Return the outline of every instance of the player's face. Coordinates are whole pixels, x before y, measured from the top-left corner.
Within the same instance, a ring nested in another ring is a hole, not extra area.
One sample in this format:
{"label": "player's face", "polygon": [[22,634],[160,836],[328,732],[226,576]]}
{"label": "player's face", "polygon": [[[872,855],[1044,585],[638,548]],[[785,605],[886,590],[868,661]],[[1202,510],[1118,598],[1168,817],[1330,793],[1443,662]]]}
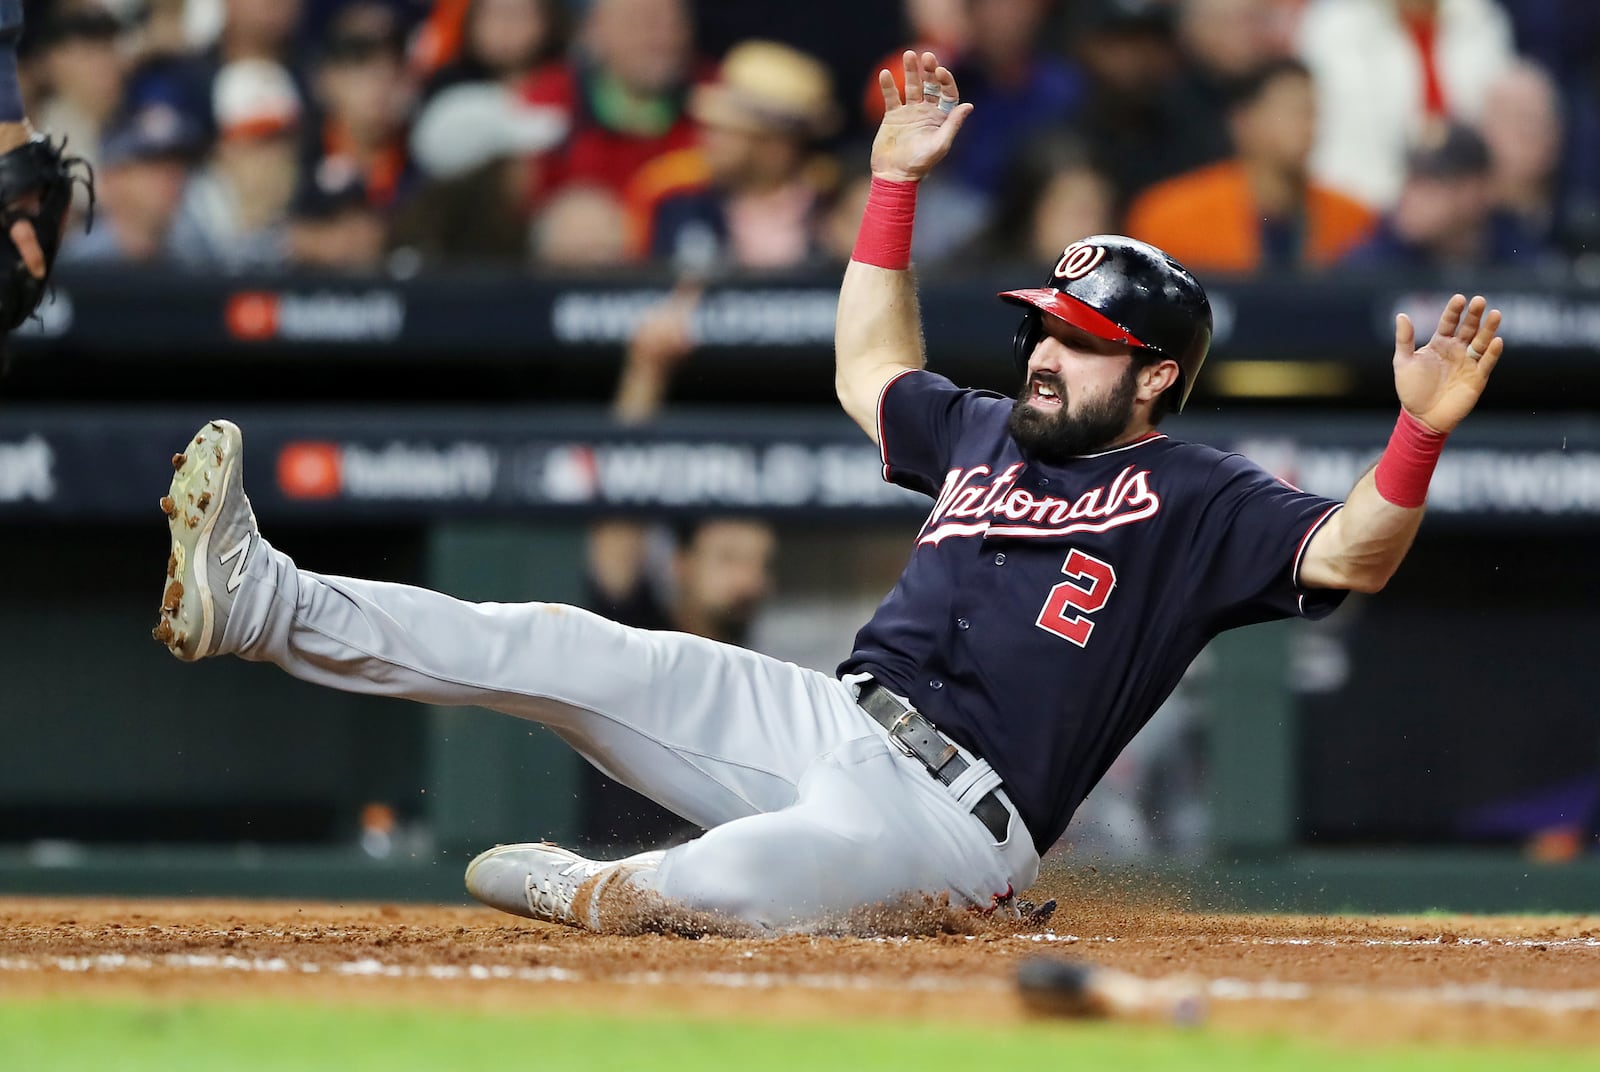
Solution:
{"label": "player's face", "polygon": [[1045,316],[1044,334],[1031,356],[1026,377],[1010,416],[1009,431],[1026,453],[1047,462],[1057,462],[1113,444],[1126,435],[1133,419],[1138,384],[1131,348],[1090,335],[1054,317]]}

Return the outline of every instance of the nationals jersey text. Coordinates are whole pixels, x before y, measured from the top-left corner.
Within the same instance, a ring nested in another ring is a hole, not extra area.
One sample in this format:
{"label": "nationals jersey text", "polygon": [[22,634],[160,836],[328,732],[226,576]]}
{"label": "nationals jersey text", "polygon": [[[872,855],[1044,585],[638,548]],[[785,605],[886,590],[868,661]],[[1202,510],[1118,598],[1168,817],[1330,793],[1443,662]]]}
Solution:
{"label": "nationals jersey text", "polygon": [[[1038,496],[1014,485],[1024,466],[1020,461],[1006,468],[990,485],[983,482],[992,472],[987,464],[950,472],[918,543],[936,543],[950,535],[984,535],[1028,537],[1062,536],[1075,532],[1096,532],[1147,519],[1157,512],[1161,501],[1148,487],[1149,472],[1129,465],[1107,486],[1085,491],[1075,499]],[[982,519],[971,523],[961,523],[964,518]]]}

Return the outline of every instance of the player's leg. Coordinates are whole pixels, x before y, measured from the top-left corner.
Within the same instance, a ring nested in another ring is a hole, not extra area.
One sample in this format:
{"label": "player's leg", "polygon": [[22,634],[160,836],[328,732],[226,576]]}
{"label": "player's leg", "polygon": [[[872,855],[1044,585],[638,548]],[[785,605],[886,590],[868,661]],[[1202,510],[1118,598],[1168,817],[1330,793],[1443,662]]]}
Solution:
{"label": "player's leg", "polygon": [[628,932],[660,926],[705,926],[705,914],[767,933],[842,922],[855,909],[946,893],[954,905],[988,908],[1011,888],[1023,889],[1036,878],[1038,859],[1020,823],[1013,822],[1011,839],[999,846],[983,824],[915,761],[897,751],[881,736],[852,740],[813,763],[802,778],[796,802],[785,809],[731,821],[682,846],[612,865],[590,862],[558,848],[540,845],[504,846],[481,855],[468,870],[467,887],[480,900],[511,913],[601,930]]}
{"label": "player's leg", "polygon": [[224,653],[276,664],[297,677],[321,685],[436,704],[482,706],[547,724],[609,774],[704,827],[787,805],[810,759],[871,728],[847,688],[828,676],[698,637],[630,629],[576,608],[547,604],[474,604],[410,586],[320,575],[302,570],[260,536],[239,478],[242,443],[237,428],[217,421],[192,439],[174,477],[170,507],[173,549],[159,637],[184,659]]}

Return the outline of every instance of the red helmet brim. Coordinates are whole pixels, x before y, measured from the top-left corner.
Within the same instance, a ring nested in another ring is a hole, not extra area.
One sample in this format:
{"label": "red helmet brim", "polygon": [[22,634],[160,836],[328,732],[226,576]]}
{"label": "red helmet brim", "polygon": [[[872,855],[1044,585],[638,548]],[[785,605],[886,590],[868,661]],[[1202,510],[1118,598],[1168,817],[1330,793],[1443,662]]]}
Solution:
{"label": "red helmet brim", "polygon": [[1142,349],[1151,349],[1133,334],[1077,298],[1053,288],[1040,288],[999,292],[998,297],[1011,303],[1031,307],[1060,319],[1096,337]]}

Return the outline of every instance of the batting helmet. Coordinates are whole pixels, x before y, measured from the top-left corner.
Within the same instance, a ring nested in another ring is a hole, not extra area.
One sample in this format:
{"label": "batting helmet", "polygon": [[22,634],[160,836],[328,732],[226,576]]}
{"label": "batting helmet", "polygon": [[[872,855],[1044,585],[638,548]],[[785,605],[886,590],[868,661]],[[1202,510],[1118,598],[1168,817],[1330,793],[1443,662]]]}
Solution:
{"label": "batting helmet", "polygon": [[1178,363],[1181,380],[1165,394],[1170,410],[1181,412],[1209,349],[1213,318],[1206,294],[1194,276],[1164,252],[1148,244],[1117,235],[1095,235],[1066,247],[1043,288],[1001,292],[998,297],[1028,309],[1014,339],[1014,359],[1023,373],[1042,332],[1042,315],[1047,313],[1097,337],[1149,351]]}

